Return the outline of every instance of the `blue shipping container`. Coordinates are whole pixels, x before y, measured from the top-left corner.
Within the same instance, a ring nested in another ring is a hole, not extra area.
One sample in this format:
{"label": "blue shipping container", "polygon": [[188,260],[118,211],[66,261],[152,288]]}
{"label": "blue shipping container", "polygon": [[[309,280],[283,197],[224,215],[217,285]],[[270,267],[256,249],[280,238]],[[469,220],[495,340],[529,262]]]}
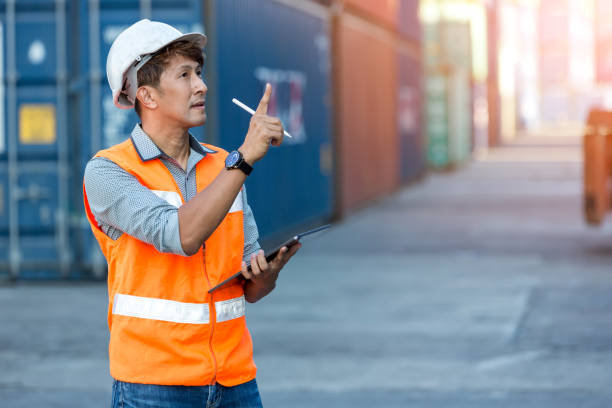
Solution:
{"label": "blue shipping container", "polygon": [[[119,33],[130,25],[143,18],[164,22],[174,26],[183,32],[204,32],[201,1],[195,0],[166,1],[114,0],[103,0],[99,1],[76,1],[78,21],[73,47],[78,50],[78,55],[75,59],[75,75],[72,85],[74,96],[71,100],[71,111],[75,132],[73,136],[75,147],[80,153],[79,171],[80,179],[75,187],[74,202],[76,211],[75,216],[81,220],[77,231],[80,263],[88,270],[92,270],[95,276],[101,276],[105,273],[106,263],[88,224],[84,218],[82,200],[82,176],[86,163],[97,151],[125,140],[139,120],[134,110],[119,109],[114,106],[106,75],[106,59],[112,43]],[[203,127],[192,129],[191,133],[200,140],[204,140]]]}
{"label": "blue shipping container", "polygon": [[[137,119],[135,112],[116,109],[113,104],[105,73],[106,56],[113,40],[123,28],[142,18],[149,18],[169,23],[184,31],[203,31],[201,2],[196,0],[169,1],[109,0],[94,1],[9,0],[0,2],[0,173],[0,276],[29,279],[46,278],[80,278],[94,273],[103,277],[105,262],[84,217],[82,199],[82,177],[85,164],[96,151],[120,141],[128,136]],[[192,131],[199,139],[203,140],[203,128]]]}
{"label": "blue shipping container", "polygon": [[266,82],[272,83],[273,91],[268,114],[280,117],[292,139],[285,138],[283,145],[270,151],[255,167],[247,182],[249,202],[254,212],[261,236],[265,237],[291,231],[300,225],[316,222],[330,217],[332,210],[332,154],[330,101],[331,97],[329,33],[330,26],[328,10],[321,6],[303,1],[299,7],[283,1],[264,0],[255,2],[236,0],[206,2],[209,43],[207,48],[208,58],[206,70],[211,85],[207,99],[213,101],[211,120],[215,143],[227,150],[237,149],[243,141],[249,126],[250,115],[231,103],[234,97],[255,109],[259,103]]}
{"label": "blue shipping container", "polygon": [[82,176],[87,162],[97,150],[124,140],[138,121],[134,111],[114,108],[106,78],[106,57],[113,40],[127,26],[142,18],[166,22],[184,31],[203,31],[205,9],[210,25],[207,70],[210,125],[191,130],[197,138],[231,150],[241,145],[248,128],[249,116],[230,103],[232,96],[254,106],[259,102],[265,81],[274,84],[274,94],[269,113],[280,117],[295,138],[274,149],[257,165],[247,184],[250,202],[256,215],[262,240],[274,233],[293,231],[300,226],[330,217],[332,206],[332,147],[331,143],[329,21],[326,7],[305,2],[297,8],[282,1],[264,1],[260,2],[179,0],[175,1],[108,0],[92,1],[66,0],[0,0],[0,201],[0,276],[29,279],[104,277],[106,264],[84,216],[82,200]]}
{"label": "blue shipping container", "polygon": [[70,243],[73,237],[69,224],[70,204],[70,186],[74,179],[71,175],[69,151],[70,143],[67,132],[68,62],[71,54],[68,46],[68,24],[70,8],[67,2],[24,0],[24,1],[0,1],[0,238],[0,275],[32,278],[69,275],[75,255]]}

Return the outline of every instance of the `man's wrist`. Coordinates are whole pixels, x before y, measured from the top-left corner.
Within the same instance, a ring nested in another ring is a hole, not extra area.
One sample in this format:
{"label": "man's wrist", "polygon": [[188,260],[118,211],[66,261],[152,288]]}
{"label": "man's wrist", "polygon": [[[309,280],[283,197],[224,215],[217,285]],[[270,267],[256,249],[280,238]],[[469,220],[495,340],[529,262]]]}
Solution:
{"label": "man's wrist", "polygon": [[245,161],[252,167],[255,162],[248,152],[248,150],[241,146],[236,150],[239,151],[242,155],[244,161]]}
{"label": "man's wrist", "polygon": [[248,176],[252,172],[253,168],[250,164],[244,157],[241,151],[237,150],[233,150],[235,151],[230,152],[225,159],[225,166],[227,170],[237,169],[241,171]]}

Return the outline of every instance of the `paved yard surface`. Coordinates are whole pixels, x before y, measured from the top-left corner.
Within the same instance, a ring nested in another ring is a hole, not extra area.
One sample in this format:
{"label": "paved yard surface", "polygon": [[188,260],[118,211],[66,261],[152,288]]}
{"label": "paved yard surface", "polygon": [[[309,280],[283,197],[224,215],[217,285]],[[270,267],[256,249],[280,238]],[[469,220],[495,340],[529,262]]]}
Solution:
{"label": "paved yard surface", "polygon": [[[585,227],[581,210],[581,151],[577,137],[532,137],[478,156],[474,162],[456,172],[435,175],[353,215],[319,239],[306,242],[300,255],[290,263],[273,295],[248,308],[248,322],[255,340],[259,387],[266,407],[482,407],[559,408],[612,407],[612,218],[599,229]],[[108,407],[111,381],[107,369],[106,289],[103,284],[22,284],[0,287],[0,399],[2,407]]]}

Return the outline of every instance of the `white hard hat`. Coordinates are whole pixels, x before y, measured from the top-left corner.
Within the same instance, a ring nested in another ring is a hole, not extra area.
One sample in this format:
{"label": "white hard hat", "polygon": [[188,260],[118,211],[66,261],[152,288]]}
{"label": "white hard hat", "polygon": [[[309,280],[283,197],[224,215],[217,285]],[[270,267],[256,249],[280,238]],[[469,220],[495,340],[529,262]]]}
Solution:
{"label": "white hard hat", "polygon": [[114,103],[119,108],[128,109],[134,107],[136,91],[138,87],[137,80],[137,71],[151,58],[152,54],[169,44],[180,40],[193,42],[202,49],[206,45],[207,38],[203,34],[197,33],[182,34],[179,30],[167,24],[143,19],[132,25],[119,34],[111,46],[107,59],[106,69],[108,81],[112,91]]}

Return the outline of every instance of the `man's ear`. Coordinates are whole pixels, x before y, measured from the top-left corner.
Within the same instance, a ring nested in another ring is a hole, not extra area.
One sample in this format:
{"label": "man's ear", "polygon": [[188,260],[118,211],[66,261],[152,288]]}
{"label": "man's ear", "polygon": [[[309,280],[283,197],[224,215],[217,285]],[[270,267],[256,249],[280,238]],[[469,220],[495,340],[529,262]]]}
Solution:
{"label": "man's ear", "polygon": [[149,109],[153,109],[157,108],[156,94],[156,90],[152,87],[144,85],[138,88],[136,93],[136,97],[141,105]]}

